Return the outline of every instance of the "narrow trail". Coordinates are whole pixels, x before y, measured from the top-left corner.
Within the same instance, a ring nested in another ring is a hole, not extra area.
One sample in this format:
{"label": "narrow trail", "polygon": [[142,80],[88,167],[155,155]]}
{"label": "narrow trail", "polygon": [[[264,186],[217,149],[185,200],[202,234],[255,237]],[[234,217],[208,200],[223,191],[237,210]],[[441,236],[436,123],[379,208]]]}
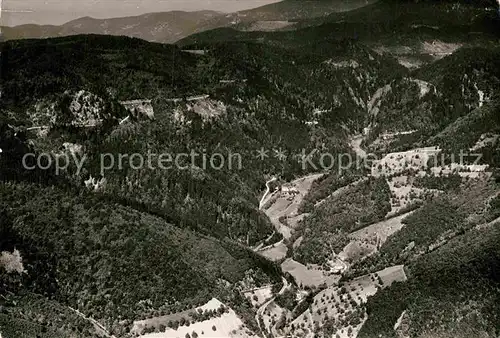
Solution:
{"label": "narrow trail", "polygon": [[[276,231],[273,231],[273,233],[267,237],[264,241],[252,249],[255,251],[260,251],[266,249],[262,247],[264,246],[264,244],[271,240],[271,239],[276,233]],[[271,246],[267,246],[266,248],[270,247]]]}
{"label": "narrow trail", "polygon": [[26,128],[26,131],[35,130],[43,129],[47,129],[50,127],[48,126],[36,126],[32,127]]}
{"label": "narrow trail", "polygon": [[492,221],[478,225],[474,228],[478,230],[487,228],[492,227],[492,226],[498,224],[496,223],[500,223],[500,216]]}
{"label": "narrow trail", "polygon": [[104,336],[108,338],[116,338],[115,336],[110,334],[104,326],[95,320],[91,318],[87,317],[79,311],[71,307],[67,307],[74,312],[79,316],[85,320],[89,322],[94,325],[95,329]]}
{"label": "narrow trail", "polygon": [[[37,126],[29,127],[24,130],[28,131],[35,130],[50,129],[51,127],[52,126],[44,125],[42,126]],[[83,125],[78,126],[80,127],[87,128],[91,128],[96,127],[96,124],[85,124]]]}

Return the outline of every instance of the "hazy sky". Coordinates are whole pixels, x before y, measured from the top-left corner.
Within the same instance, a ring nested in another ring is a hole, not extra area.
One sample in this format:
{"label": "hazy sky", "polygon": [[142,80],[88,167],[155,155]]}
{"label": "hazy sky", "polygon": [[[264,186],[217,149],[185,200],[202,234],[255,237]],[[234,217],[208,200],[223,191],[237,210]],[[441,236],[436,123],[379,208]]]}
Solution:
{"label": "hazy sky", "polygon": [[151,12],[155,12],[175,10],[193,11],[205,9],[226,12],[231,12],[239,10],[258,7],[279,0],[0,0],[2,10],[1,17],[1,25],[11,26],[28,23],[47,24],[51,24],[58,25],[80,17],[87,16],[99,18],[105,18],[137,15]]}

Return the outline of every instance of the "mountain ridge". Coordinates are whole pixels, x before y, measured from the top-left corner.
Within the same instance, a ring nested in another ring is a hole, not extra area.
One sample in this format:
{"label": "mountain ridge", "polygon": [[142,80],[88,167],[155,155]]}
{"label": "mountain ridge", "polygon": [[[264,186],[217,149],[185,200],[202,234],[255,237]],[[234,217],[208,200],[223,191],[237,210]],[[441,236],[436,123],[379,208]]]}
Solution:
{"label": "mountain ridge", "polygon": [[219,27],[232,26],[237,26],[246,22],[296,20],[321,16],[337,11],[349,10],[363,6],[371,2],[366,0],[358,0],[354,3],[341,0],[331,0],[311,1],[315,6],[305,9],[303,1],[287,0],[256,8],[232,13],[226,13],[204,10],[192,12],[180,11],[158,12],[120,18],[98,19],[90,17],[85,17],[76,19],[59,26],[30,24],[12,27],[3,27],[3,37],[7,40],[25,38],[42,38],[92,33],[97,34],[123,35],[141,38],[148,41],[167,43],[172,43],[194,33]]}

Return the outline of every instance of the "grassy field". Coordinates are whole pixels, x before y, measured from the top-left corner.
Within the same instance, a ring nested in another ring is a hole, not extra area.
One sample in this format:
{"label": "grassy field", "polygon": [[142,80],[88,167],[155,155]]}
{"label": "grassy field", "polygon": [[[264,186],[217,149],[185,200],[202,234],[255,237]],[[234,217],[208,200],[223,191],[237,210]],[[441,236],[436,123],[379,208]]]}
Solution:
{"label": "grassy field", "polygon": [[[314,182],[324,174],[315,174],[297,179],[288,184],[283,185],[281,192],[277,191],[271,196],[270,200],[264,208],[264,211],[278,231],[288,240],[291,236],[294,228],[297,223],[303,216],[300,215],[299,208],[304,198],[308,193]],[[288,223],[292,224],[291,227]]]}
{"label": "grassy field", "polygon": [[286,245],[281,241],[279,243],[272,245],[261,250],[257,251],[258,253],[272,261],[278,261],[286,257],[287,253],[288,250]]}
{"label": "grassy field", "polygon": [[250,299],[251,304],[254,306],[259,306],[261,305],[271,298],[272,298],[272,286],[266,286],[268,287],[264,287],[249,291],[245,292],[244,291],[244,296],[248,299]]}
{"label": "grassy field", "polygon": [[442,151],[436,147],[428,147],[426,148],[419,148],[404,152],[392,153],[388,154],[378,162],[375,162],[372,168],[372,175],[376,177],[383,175],[392,175],[403,171],[407,169],[411,169],[418,170],[427,168],[428,162],[431,157]]}
{"label": "grassy field", "polygon": [[296,280],[297,284],[305,286],[318,286],[325,283],[328,285],[331,285],[335,283],[339,280],[339,276],[335,275],[328,275],[325,271],[314,265],[309,265],[309,268],[301,263],[297,262],[292,259],[288,259],[282,263],[281,267],[283,272],[287,272],[291,274]]}
{"label": "grassy field", "polygon": [[395,217],[376,223],[364,228],[354,232],[349,235],[350,238],[363,241],[369,239],[374,236],[377,236],[381,245],[386,241],[388,237],[400,230],[404,225],[402,222],[406,217],[412,214],[412,212],[409,212],[402,215]]}
{"label": "grassy field", "polygon": [[[168,328],[163,332],[158,332],[146,334],[141,336],[147,338],[183,338],[188,336],[193,337],[227,338],[248,337],[258,337],[248,329],[247,329],[241,320],[232,309],[227,309],[229,310],[218,317],[203,321],[192,323],[189,325],[181,326],[176,329]],[[206,304],[196,309],[197,310],[218,310],[223,303],[214,298]]]}

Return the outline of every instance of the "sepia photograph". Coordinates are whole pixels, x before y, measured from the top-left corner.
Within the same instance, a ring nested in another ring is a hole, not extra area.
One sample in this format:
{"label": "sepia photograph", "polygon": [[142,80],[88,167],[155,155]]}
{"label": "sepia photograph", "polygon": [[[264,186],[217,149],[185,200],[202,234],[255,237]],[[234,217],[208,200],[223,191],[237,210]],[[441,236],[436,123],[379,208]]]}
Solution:
{"label": "sepia photograph", "polygon": [[500,338],[500,0],[0,0],[0,338]]}

